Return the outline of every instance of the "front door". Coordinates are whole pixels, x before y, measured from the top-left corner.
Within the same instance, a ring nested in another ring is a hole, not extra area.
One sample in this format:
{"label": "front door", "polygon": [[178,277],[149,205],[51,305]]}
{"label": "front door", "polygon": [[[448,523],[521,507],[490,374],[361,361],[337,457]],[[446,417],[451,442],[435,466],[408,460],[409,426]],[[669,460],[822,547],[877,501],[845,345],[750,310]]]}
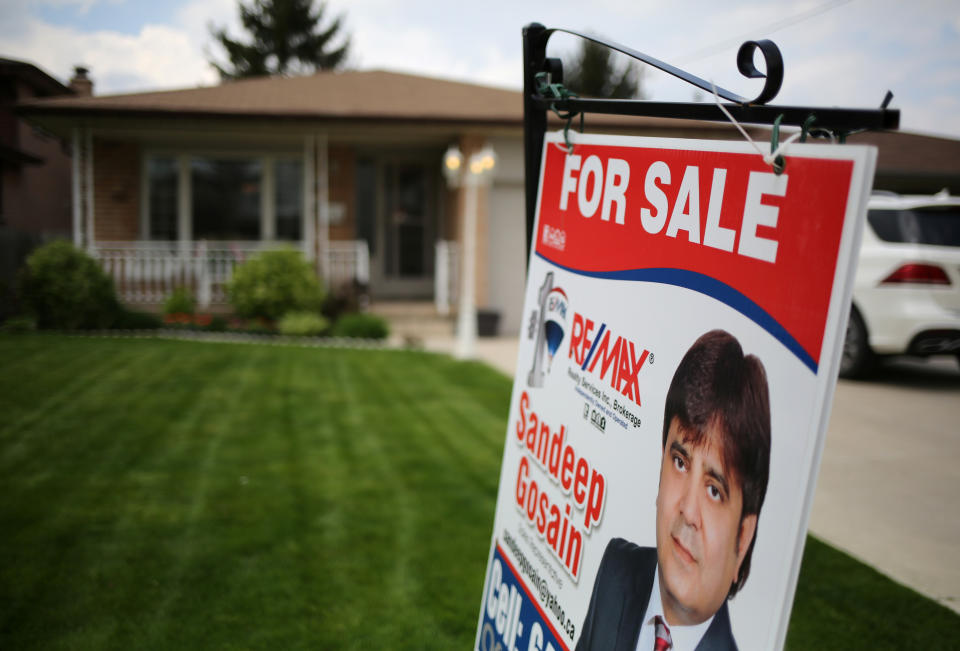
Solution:
{"label": "front door", "polygon": [[439,164],[431,157],[401,156],[382,156],[371,166],[375,169],[377,192],[376,245],[371,253],[372,289],[376,297],[391,298],[429,299],[433,297],[434,241],[436,237],[437,171]]}

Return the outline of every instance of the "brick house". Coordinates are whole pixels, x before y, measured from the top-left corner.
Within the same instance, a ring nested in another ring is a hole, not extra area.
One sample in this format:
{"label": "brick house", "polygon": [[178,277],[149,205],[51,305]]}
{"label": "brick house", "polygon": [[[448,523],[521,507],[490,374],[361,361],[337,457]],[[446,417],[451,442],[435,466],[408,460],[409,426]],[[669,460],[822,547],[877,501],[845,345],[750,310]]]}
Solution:
{"label": "brick house", "polygon": [[[441,314],[454,307],[458,284],[457,261],[464,235],[465,189],[448,185],[442,172],[444,153],[453,146],[466,155],[491,146],[498,157],[491,181],[480,190],[475,233],[477,273],[474,291],[477,307],[498,312],[504,333],[520,329],[525,257],[522,105],[521,92],[384,71],[350,71],[298,77],[241,80],[210,87],[108,96],[78,96],[29,100],[17,109],[31,122],[72,142],[72,238],[97,256],[114,276],[126,301],[157,304],[175,285],[193,286],[202,304],[224,301],[223,284],[236,264],[261,248],[283,245],[299,247],[334,291],[360,284],[376,304],[398,299],[431,302]],[[691,138],[741,138],[729,124],[592,115],[585,120],[588,131]],[[899,179],[896,159],[884,169],[882,151],[880,177],[886,169]]]}
{"label": "brick house", "polygon": [[70,236],[71,220],[70,174],[71,170],[69,144],[63,139],[22,119],[15,111],[17,103],[38,98],[73,95],[73,90],[31,63],[0,57],[0,320],[9,315],[15,308],[12,290],[17,271],[32,248],[46,240]]}
{"label": "brick house", "polygon": [[[263,247],[286,245],[300,248],[334,290],[356,282],[365,286],[375,303],[395,299],[433,301],[442,313],[457,296],[457,252],[463,239],[464,189],[448,186],[441,169],[444,152],[455,146],[466,156],[489,145],[498,159],[490,184],[480,190],[476,234],[477,276],[474,290],[478,307],[499,312],[503,331],[516,332],[520,325],[525,256],[521,93],[515,91],[383,71],[352,71],[285,78],[258,78],[193,89],[108,96],[80,96],[29,101],[19,105],[20,113],[45,129],[69,139],[73,148],[72,187],[73,240],[96,255],[115,277],[123,297],[129,302],[158,303],[175,285],[193,285],[202,303],[223,301],[222,284],[235,264]],[[727,126],[596,116],[587,125],[613,131],[692,137],[732,137]]]}

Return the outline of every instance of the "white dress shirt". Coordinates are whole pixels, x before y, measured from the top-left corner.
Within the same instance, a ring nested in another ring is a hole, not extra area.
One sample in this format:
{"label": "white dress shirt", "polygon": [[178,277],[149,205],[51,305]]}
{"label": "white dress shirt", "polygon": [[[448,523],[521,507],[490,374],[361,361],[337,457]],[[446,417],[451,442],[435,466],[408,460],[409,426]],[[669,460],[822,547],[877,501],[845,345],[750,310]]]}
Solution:
{"label": "white dress shirt", "polygon": [[[666,621],[662,604],[659,581],[659,567],[654,570],[654,579],[648,604],[643,617],[641,630],[636,647],[637,651],[650,651],[654,650],[655,634],[655,619],[658,615]],[[672,641],[671,651],[693,651],[711,624],[713,616],[700,624],[689,626],[671,625],[667,623]]]}

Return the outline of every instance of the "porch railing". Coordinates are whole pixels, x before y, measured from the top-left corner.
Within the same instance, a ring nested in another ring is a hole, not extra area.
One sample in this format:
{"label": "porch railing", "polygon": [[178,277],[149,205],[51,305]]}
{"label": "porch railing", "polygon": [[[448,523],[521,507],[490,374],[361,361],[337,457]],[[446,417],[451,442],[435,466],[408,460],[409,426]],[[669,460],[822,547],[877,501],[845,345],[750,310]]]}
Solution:
{"label": "porch railing", "polygon": [[[131,242],[99,242],[91,249],[91,253],[114,280],[119,298],[129,303],[160,303],[177,287],[186,287],[193,292],[201,309],[216,304],[224,304],[228,300],[226,288],[235,268],[256,254],[264,250],[293,247],[303,250],[299,243],[236,242],[160,242],[135,241]],[[329,288],[339,288],[357,283],[365,285],[369,282],[369,255],[365,241],[330,241],[327,264],[329,275],[325,282]]]}

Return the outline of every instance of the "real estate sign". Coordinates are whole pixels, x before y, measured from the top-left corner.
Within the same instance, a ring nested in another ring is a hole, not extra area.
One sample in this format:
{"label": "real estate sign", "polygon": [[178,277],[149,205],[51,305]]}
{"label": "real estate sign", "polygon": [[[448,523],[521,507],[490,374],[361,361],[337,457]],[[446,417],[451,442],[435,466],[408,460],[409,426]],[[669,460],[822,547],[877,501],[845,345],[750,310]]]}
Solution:
{"label": "real estate sign", "polygon": [[871,147],[796,144],[787,151],[785,171],[777,175],[747,143],[580,135],[569,153],[560,134],[548,134],[544,149],[516,378],[512,394],[492,540],[475,643],[476,650],[629,649],[668,631],[675,648],[778,647],[785,638],[849,309],[852,275],[877,154]]}

